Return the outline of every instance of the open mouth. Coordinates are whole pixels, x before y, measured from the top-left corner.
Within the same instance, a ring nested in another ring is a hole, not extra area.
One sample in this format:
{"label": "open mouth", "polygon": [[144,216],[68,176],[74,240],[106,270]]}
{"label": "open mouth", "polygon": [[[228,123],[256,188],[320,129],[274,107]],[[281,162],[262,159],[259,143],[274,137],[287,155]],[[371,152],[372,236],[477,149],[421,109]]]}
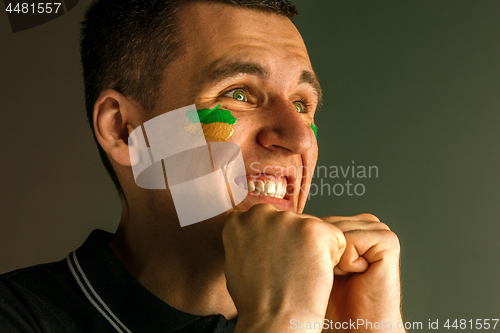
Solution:
{"label": "open mouth", "polygon": [[278,177],[267,175],[260,175],[256,176],[248,176],[246,180],[246,184],[242,182],[246,179],[237,178],[236,181],[237,185],[243,188],[248,191],[257,195],[268,196],[280,199],[284,199],[287,193],[287,188],[289,193],[291,190],[291,185],[288,185],[288,180],[286,176]]}

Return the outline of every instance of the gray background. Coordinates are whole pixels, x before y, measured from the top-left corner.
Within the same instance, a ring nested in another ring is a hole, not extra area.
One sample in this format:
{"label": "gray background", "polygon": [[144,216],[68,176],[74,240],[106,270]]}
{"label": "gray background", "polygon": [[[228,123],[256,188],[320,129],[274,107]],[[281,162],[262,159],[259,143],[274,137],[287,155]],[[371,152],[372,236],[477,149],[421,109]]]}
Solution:
{"label": "gray background", "polygon": [[[324,104],[316,119],[319,130],[320,156],[318,165],[346,167],[352,165],[379,166],[379,177],[370,179],[323,178],[323,183],[362,183],[367,190],[364,196],[325,194],[312,197],[305,211],[318,215],[341,215],[371,212],[388,224],[399,235],[402,246],[403,307],[406,321],[422,321],[427,328],[428,320],[467,319],[500,318],[500,253],[497,241],[500,231],[498,217],[500,200],[498,166],[500,160],[498,128],[500,117],[500,1],[473,0],[363,1],[300,0],[295,2],[302,13],[296,22],[307,44],[313,64],[323,81]],[[80,1],[76,8],[54,21],[16,34],[11,33],[5,12],[0,13],[0,94],[1,116],[0,147],[2,154],[0,169],[2,177],[0,189],[0,273],[38,263],[58,260],[80,245],[92,229],[99,228],[114,232],[119,220],[120,206],[113,187],[100,163],[85,117],[78,51],[78,31],[82,13],[87,1]]]}

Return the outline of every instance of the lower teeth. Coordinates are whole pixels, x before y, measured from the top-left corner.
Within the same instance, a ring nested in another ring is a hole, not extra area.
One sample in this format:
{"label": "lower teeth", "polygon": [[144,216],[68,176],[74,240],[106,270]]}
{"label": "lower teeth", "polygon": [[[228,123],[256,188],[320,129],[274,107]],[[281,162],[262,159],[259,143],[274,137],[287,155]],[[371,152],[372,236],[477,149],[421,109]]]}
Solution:
{"label": "lower teeth", "polygon": [[282,199],[281,197],[274,193],[262,193],[256,189],[257,190],[252,193],[259,194],[264,196],[268,196]]}

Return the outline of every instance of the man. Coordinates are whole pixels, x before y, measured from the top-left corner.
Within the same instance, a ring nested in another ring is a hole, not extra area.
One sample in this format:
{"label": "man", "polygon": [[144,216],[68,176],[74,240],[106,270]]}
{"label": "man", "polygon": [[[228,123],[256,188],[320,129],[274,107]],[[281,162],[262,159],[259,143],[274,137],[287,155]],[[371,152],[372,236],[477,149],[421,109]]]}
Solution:
{"label": "man", "polygon": [[[38,266],[6,274],[1,280],[0,325],[7,332],[287,332],[299,328],[309,332],[336,330],[371,332],[389,322],[395,326],[400,321],[399,243],[396,236],[373,215],[365,214],[349,217],[318,217],[302,214],[318,153],[314,127],[314,114],[321,97],[321,90],[301,37],[291,20],[297,11],[287,0],[153,1],[101,0],[90,7],[83,24],[82,53],[88,114],[103,160],[122,197],[122,216],[116,235],[94,231],[84,245],[61,262]],[[232,134],[223,140],[239,145],[244,158],[248,188],[255,191],[232,210],[205,221],[185,227],[180,226],[170,190],[145,190],[135,183],[128,143],[130,133],[147,121],[167,112],[193,104],[199,109],[209,110],[219,106],[237,119]],[[352,326],[358,320],[370,322],[371,326]]]}

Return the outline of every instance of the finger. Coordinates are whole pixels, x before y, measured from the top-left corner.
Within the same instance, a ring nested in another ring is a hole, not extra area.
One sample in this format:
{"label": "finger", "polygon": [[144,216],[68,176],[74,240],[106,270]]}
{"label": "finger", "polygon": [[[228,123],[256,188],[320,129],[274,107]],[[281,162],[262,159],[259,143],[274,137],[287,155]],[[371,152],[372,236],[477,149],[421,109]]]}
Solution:
{"label": "finger", "polygon": [[332,223],[339,228],[344,232],[352,231],[357,230],[390,230],[390,228],[385,224],[381,222],[371,222],[361,221],[345,220],[344,220],[337,222]]}
{"label": "finger", "polygon": [[339,275],[344,275],[352,273],[363,273],[369,268],[369,264],[367,260],[359,254],[357,248],[356,250],[355,244],[346,237],[347,245],[345,250],[339,262],[335,267],[338,271],[334,271],[334,274]]}
{"label": "finger", "polygon": [[342,270],[336,266],[334,268],[334,275],[339,276],[345,276],[354,274],[353,272],[349,272]]}
{"label": "finger", "polygon": [[345,249],[347,243],[343,231],[339,228],[332,224],[324,223],[322,220],[322,224],[325,228],[322,234],[328,238],[328,243],[330,243],[330,254],[333,261],[332,263],[334,267],[338,264],[344,254]]}
{"label": "finger", "polygon": [[302,217],[303,218],[311,218],[319,220],[323,220],[323,219],[313,215],[309,214],[296,214]]}
{"label": "finger", "polygon": [[378,222],[380,222],[380,220],[375,216],[371,214],[365,213],[362,214],[360,214],[352,216],[330,216],[322,217],[321,219],[325,221],[325,222],[334,223],[347,220],[356,221]]}
{"label": "finger", "polygon": [[390,261],[399,258],[399,240],[394,232],[387,230],[356,230],[343,233],[344,234],[347,244],[344,252],[345,260],[341,259],[339,263],[339,268],[345,271],[351,271],[356,272],[361,264],[357,263],[353,264],[358,257],[363,257],[370,264],[382,260]]}

